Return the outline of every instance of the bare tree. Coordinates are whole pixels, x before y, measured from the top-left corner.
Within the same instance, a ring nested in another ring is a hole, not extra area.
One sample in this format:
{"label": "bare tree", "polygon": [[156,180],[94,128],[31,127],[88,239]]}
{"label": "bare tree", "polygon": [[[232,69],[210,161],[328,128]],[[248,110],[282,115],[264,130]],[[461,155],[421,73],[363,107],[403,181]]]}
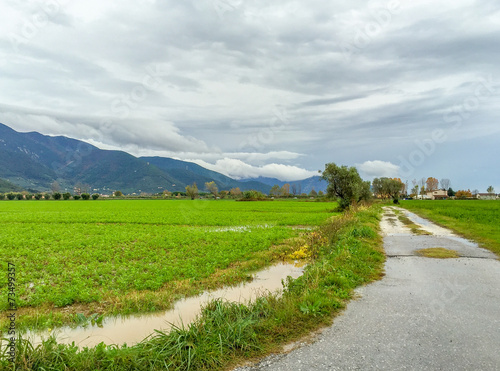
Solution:
{"label": "bare tree", "polygon": [[450,179],[444,178],[440,180],[440,185],[441,189],[449,190],[447,189],[451,188],[451,183]]}

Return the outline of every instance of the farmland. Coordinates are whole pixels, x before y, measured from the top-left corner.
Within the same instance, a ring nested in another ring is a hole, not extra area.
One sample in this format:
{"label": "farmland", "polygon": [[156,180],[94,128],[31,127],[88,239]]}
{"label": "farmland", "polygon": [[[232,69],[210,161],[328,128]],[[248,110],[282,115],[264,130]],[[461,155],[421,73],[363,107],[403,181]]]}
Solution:
{"label": "farmland", "polygon": [[465,237],[476,241],[486,248],[500,255],[500,202],[495,200],[449,200],[447,201],[402,201],[401,206],[418,214],[453,230]]}
{"label": "farmland", "polygon": [[[249,272],[284,257],[290,247],[283,245],[284,241],[304,233],[304,228],[321,224],[331,215],[335,204],[320,202],[256,202],[212,201],[115,200],[82,202],[68,201],[39,202],[35,201],[0,202],[0,259],[7,268],[7,261],[16,265],[16,293],[20,316],[19,326],[51,327],[75,321],[77,313],[92,314],[131,313],[167,309],[176,298],[198,292],[204,288],[236,283],[247,278]],[[0,275],[0,287],[7,287],[7,275]],[[7,310],[7,300],[1,299],[0,310]]]}

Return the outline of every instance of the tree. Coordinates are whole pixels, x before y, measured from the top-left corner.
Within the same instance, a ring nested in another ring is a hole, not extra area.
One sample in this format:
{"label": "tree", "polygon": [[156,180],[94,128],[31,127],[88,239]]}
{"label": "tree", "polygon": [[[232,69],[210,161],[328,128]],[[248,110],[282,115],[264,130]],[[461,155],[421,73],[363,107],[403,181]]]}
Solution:
{"label": "tree", "polygon": [[314,190],[316,189],[312,188],[309,194],[310,197],[315,197],[319,194]]}
{"label": "tree", "polygon": [[60,190],[60,186],[58,182],[57,181],[53,181],[55,182],[52,182],[51,187],[52,193],[58,193]]}
{"label": "tree", "polygon": [[96,193],[92,195],[92,199],[95,200],[97,200],[98,199],[100,195]]}
{"label": "tree", "polygon": [[367,198],[369,193],[369,182],[364,182],[361,178],[356,168],[344,166],[339,167],[334,163],[327,163],[321,177],[328,182],[327,191],[327,196],[338,199],[340,209],[347,209],[349,206]]}
{"label": "tree", "polygon": [[71,194],[68,192],[67,192],[62,195],[64,200],[69,200],[71,198]]}
{"label": "tree", "polygon": [[448,187],[447,193],[448,197],[452,197],[456,195],[456,191],[455,193],[451,187],[449,189]]}
{"label": "tree", "polygon": [[57,192],[53,193],[53,198],[56,200],[60,200],[62,196],[61,193]]}
{"label": "tree", "polygon": [[426,188],[428,192],[430,192],[438,189],[438,185],[439,183],[437,179],[432,177],[428,177],[426,181]]}
{"label": "tree", "polygon": [[479,190],[478,189],[474,189],[472,192],[472,195],[475,196],[479,193]]}
{"label": "tree", "polygon": [[52,196],[48,193],[46,193],[45,195],[44,193],[44,198],[45,200],[49,200],[51,197]]}
{"label": "tree", "polygon": [[451,183],[450,179],[447,179],[445,178],[440,180],[440,185],[441,189],[448,190],[450,187],[451,189]]}
{"label": "tree", "polygon": [[281,189],[281,192],[284,197],[288,197],[290,194],[290,184],[287,183],[283,185]]}
{"label": "tree", "polygon": [[79,195],[74,195],[73,198],[74,200],[78,200],[82,197]]}
{"label": "tree", "polygon": [[117,197],[122,197],[123,195],[124,194],[120,191],[118,190],[114,192],[114,196]]}
{"label": "tree", "polygon": [[228,196],[229,192],[225,190],[223,190],[219,192],[219,194],[220,198],[224,199],[225,198]]}
{"label": "tree", "polygon": [[297,193],[297,186],[294,182],[291,186],[293,196],[294,195],[298,194]]}
{"label": "tree", "polygon": [[91,196],[89,195],[91,194],[86,193],[82,193],[81,196],[82,200],[89,200]]}
{"label": "tree", "polygon": [[398,203],[399,198],[404,189],[405,185],[400,178],[389,178],[384,177],[380,178],[375,178],[373,181],[373,187],[374,193],[383,198],[392,198],[394,203]]}
{"label": "tree", "polygon": [[319,198],[320,197],[324,196],[324,193],[321,189],[318,193]]}
{"label": "tree", "polygon": [[460,190],[456,192],[455,196],[457,199],[461,199],[472,198],[472,194],[470,190],[464,191],[466,190]]}
{"label": "tree", "polygon": [[196,184],[195,182],[191,185],[189,185],[185,187],[187,196],[191,198],[191,200],[194,200],[198,195],[198,189]]}
{"label": "tree", "polygon": [[279,197],[282,193],[282,189],[279,185],[275,184],[271,189],[269,193],[270,197],[271,196]]}
{"label": "tree", "polygon": [[495,191],[493,186],[490,185],[487,189],[487,192],[490,194],[494,194]]}
{"label": "tree", "polygon": [[229,192],[231,196],[236,198],[241,197],[242,193],[239,187],[235,187],[237,188],[232,188]]}
{"label": "tree", "polygon": [[411,191],[411,196],[413,197],[418,195],[419,193],[419,186],[416,184],[415,184]]}
{"label": "tree", "polygon": [[212,182],[207,182],[205,183],[205,187],[214,197],[216,199],[218,195],[218,188],[215,182],[216,181],[210,181]]}

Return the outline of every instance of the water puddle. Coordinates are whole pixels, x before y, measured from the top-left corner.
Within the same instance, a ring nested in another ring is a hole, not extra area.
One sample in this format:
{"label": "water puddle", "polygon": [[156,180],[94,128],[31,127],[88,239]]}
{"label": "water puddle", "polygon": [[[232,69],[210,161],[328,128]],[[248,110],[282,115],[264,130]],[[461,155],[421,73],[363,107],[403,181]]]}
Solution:
{"label": "water puddle", "polygon": [[81,348],[86,347],[92,347],[102,342],[108,345],[114,344],[121,345],[125,343],[130,346],[138,343],[153,333],[155,329],[168,332],[173,324],[177,326],[186,325],[193,321],[200,312],[202,307],[211,300],[220,298],[230,301],[245,303],[258,297],[267,292],[275,292],[283,289],[282,282],[288,275],[295,279],[303,274],[304,264],[279,264],[255,273],[253,281],[235,286],[204,293],[198,296],[184,299],[175,303],[174,308],[168,311],[137,316],[117,317],[111,317],[104,320],[101,327],[92,326],[75,328],[63,327],[51,332],[46,331],[42,333],[29,333],[25,335],[33,344],[37,344],[51,335],[55,335],[58,343],[69,344],[73,342]]}

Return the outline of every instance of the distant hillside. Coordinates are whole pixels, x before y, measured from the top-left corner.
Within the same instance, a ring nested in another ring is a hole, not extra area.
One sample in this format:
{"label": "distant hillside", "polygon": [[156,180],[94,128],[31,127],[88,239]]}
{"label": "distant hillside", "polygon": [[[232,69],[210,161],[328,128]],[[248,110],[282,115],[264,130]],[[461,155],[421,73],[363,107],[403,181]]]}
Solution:
{"label": "distant hillside", "polygon": [[205,182],[216,181],[220,190],[238,187],[242,190],[253,189],[268,193],[271,187],[258,181],[241,182],[191,163],[167,158],[153,157],[137,158],[123,151],[102,150],[85,142],[61,136],[47,136],[36,132],[20,133],[0,123],[0,177],[22,188],[41,191],[50,190],[52,182],[57,181],[62,191],[72,191],[76,185],[84,186],[89,192],[110,193],[118,189],[127,194],[144,192],[149,193],[158,193],[166,189],[170,191],[184,191],[187,185],[196,182],[201,191]]}
{"label": "distant hillside", "polygon": [[0,193],[14,192],[18,192],[23,190],[22,188],[8,181],[1,179],[0,180]]}
{"label": "distant hillside", "polygon": [[195,181],[201,191],[204,187],[205,182],[215,181],[220,191],[238,187],[242,191],[251,189],[263,192],[268,193],[272,186],[256,181],[250,181],[244,182],[233,179],[221,174],[202,167],[194,163],[169,158],[157,157],[141,157],[139,158],[167,172],[184,184],[191,184]]}
{"label": "distant hillside", "polygon": [[314,176],[303,180],[295,181],[280,181],[279,179],[273,178],[262,177],[246,179],[240,180],[244,182],[251,181],[258,182],[266,184],[272,187],[274,185],[279,185],[280,187],[287,183],[290,184],[290,188],[291,194],[294,188],[297,194],[304,193],[309,194],[313,188],[317,192],[321,191],[326,192],[327,182],[318,176]]}

